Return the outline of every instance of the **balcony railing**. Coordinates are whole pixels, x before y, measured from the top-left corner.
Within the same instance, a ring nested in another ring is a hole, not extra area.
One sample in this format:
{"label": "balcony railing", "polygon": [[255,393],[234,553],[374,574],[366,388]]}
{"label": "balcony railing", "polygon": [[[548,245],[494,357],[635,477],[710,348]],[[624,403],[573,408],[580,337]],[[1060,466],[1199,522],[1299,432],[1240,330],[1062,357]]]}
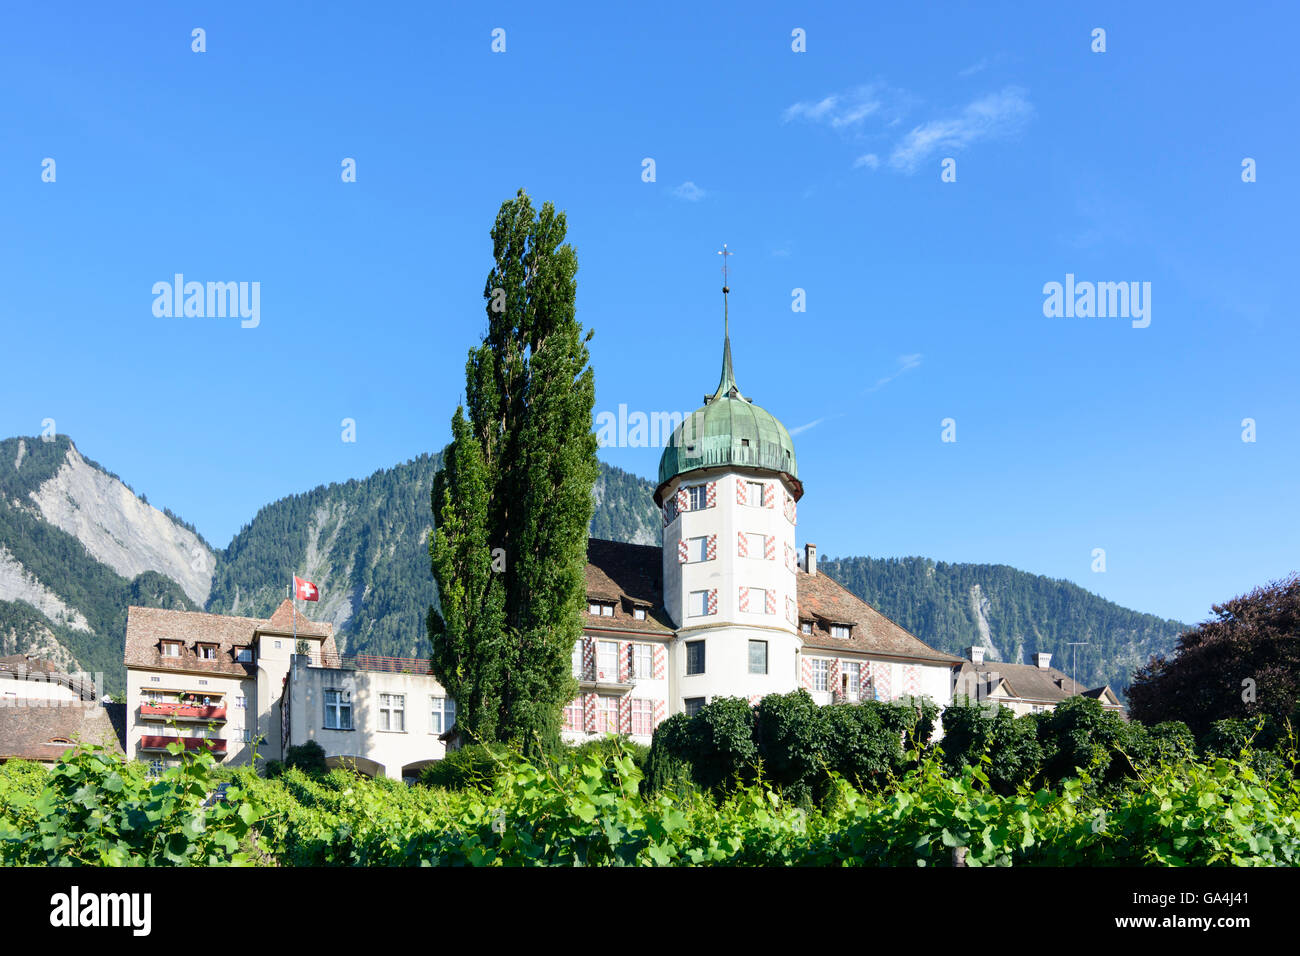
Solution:
{"label": "balcony railing", "polygon": [[225,754],[227,750],[227,744],[225,739],[215,738],[183,738],[171,736],[145,735],[140,738],[140,749],[147,751],[165,751],[170,744],[180,742],[186,751],[195,751],[206,749],[215,754]]}
{"label": "balcony railing", "polygon": [[429,658],[410,658],[360,654],[354,655],[334,655],[321,653],[312,655],[312,664],[328,668],[348,668],[360,670],[394,673],[406,673],[424,675],[432,674],[431,664]]}
{"label": "balcony railing", "polygon": [[142,718],[153,717],[161,719],[174,719],[179,721],[222,722],[226,720],[226,705],[196,705],[173,703],[141,703],[139,712]]}
{"label": "balcony railing", "polygon": [[606,669],[598,666],[580,667],[575,670],[574,676],[578,679],[580,686],[596,686],[614,688],[632,688],[635,679],[630,673],[621,680],[616,669]]}

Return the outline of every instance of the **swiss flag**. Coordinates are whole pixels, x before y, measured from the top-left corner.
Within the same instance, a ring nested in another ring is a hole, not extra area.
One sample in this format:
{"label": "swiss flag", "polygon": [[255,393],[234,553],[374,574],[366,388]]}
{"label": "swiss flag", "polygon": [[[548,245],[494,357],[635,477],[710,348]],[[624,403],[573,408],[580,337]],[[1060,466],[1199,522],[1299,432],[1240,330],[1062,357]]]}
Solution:
{"label": "swiss flag", "polygon": [[317,588],[314,583],[298,578],[295,574],[294,578],[295,592],[295,596],[299,599],[307,601],[319,601],[319,593]]}

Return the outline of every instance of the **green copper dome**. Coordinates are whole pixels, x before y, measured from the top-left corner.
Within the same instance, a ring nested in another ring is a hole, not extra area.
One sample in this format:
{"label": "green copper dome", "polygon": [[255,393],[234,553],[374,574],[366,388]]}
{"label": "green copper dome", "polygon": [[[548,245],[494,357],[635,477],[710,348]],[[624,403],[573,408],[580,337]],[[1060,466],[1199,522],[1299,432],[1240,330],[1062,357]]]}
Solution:
{"label": "green copper dome", "polygon": [[737,388],[734,376],[728,332],[724,337],[724,353],[721,379],[715,392],[705,398],[705,405],[689,416],[676,428],[662,454],[659,467],[659,485],[655,497],[658,502],[665,485],[675,477],[698,469],[731,466],[761,469],[782,473],[792,479],[797,496],[803,494],[798,481],[794,446],[789,432],[774,416],[742,395]]}

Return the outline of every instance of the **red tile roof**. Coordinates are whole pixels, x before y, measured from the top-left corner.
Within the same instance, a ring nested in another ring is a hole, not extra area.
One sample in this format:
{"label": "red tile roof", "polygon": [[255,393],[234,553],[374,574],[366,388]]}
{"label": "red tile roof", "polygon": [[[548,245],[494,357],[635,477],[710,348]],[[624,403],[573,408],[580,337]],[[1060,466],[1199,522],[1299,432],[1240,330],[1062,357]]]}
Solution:
{"label": "red tile roof", "polygon": [[[235,660],[236,648],[250,646],[259,633],[290,634],[293,628],[291,602],[286,598],[269,620],[134,606],[129,607],[124,659],[127,667],[218,673],[241,677],[254,677],[257,664]],[[322,637],[322,653],[337,657],[332,624],[311,621],[299,612],[297,622],[299,636]],[[216,659],[200,659],[195,649],[197,643],[217,644]],[[160,650],[163,641],[181,642],[181,657],[164,657]]]}

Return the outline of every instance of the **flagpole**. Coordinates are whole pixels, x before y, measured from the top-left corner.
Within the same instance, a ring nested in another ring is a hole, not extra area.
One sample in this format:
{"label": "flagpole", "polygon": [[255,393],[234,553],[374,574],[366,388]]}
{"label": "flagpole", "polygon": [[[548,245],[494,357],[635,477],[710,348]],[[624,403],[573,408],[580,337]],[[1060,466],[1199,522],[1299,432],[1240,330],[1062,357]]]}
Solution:
{"label": "flagpole", "polygon": [[297,654],[296,625],[296,581],[295,584],[291,584],[291,600],[293,608],[293,649],[292,653]]}

